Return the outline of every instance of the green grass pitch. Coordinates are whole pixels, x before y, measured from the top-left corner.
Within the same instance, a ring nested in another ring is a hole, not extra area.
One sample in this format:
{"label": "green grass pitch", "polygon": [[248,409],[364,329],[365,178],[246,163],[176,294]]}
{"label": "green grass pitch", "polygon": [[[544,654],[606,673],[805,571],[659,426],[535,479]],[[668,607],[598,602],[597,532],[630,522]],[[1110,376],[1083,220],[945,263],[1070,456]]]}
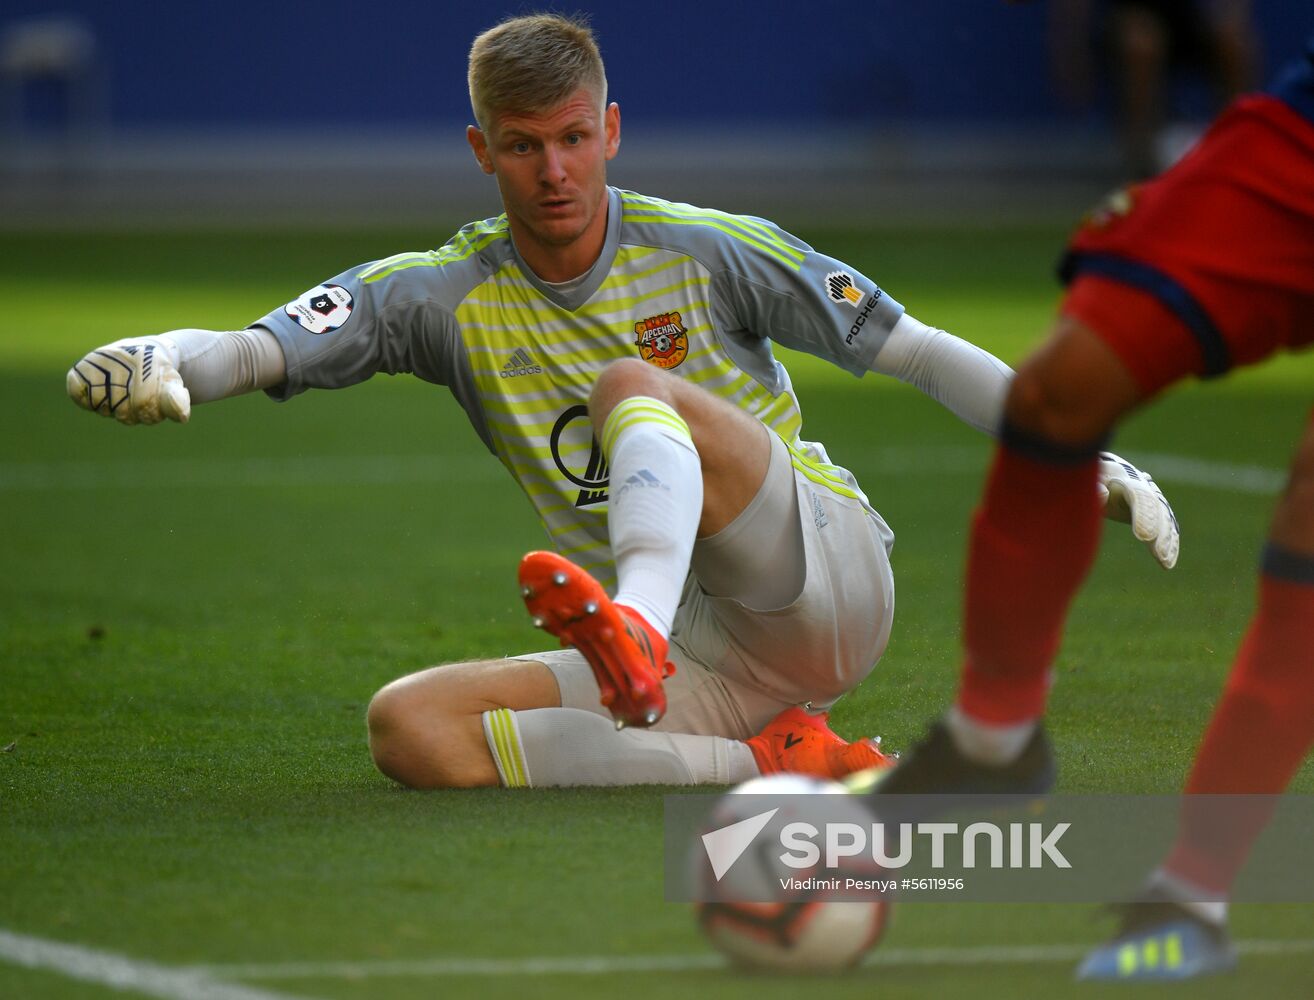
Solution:
{"label": "green grass pitch", "polygon": [[[403,376],[277,405],[257,396],[197,408],[188,427],[124,428],[77,410],[64,398],[63,371],[87,349],[118,337],[185,326],[238,328],[346,265],[442,241],[443,229],[426,232],[0,234],[0,517],[0,931],[113,953],[167,972],[203,966],[236,997],[695,996],[1028,997],[1127,995],[1071,985],[1072,949],[1099,941],[1105,929],[1085,906],[900,905],[876,965],[822,984],[736,975],[712,965],[686,907],[662,902],[661,789],[414,793],[398,790],[371,768],[362,718],[370,694],[391,678],[432,663],[542,648],[518,603],[513,572],[520,554],[544,541],[526,503],[443,392]],[[1066,792],[1176,792],[1252,604],[1255,560],[1277,482],[1306,419],[1314,369],[1304,356],[1208,388],[1184,386],[1125,428],[1116,446],[1157,472],[1183,523],[1182,564],[1167,575],[1115,524],[1071,620],[1051,716]],[[894,528],[898,606],[894,639],[878,671],[833,713],[841,733],[881,733],[892,748],[908,745],[949,696],[954,685],[964,534],[988,455],[988,442],[912,390],[799,361],[793,368],[810,436],[855,473]],[[1044,330],[1057,295],[1050,272],[1062,229],[806,232],[812,242],[870,273],[914,314],[1017,360]],[[1233,930],[1242,941],[1296,943],[1281,954],[1250,954],[1235,977],[1174,992],[1182,996],[1310,996],[1314,986],[1314,906],[1237,906]],[[0,959],[0,997],[95,998],[115,995],[109,987]],[[1314,769],[1306,765],[1295,788],[1314,793]],[[1041,948],[1034,961],[1009,960],[1019,947]]]}

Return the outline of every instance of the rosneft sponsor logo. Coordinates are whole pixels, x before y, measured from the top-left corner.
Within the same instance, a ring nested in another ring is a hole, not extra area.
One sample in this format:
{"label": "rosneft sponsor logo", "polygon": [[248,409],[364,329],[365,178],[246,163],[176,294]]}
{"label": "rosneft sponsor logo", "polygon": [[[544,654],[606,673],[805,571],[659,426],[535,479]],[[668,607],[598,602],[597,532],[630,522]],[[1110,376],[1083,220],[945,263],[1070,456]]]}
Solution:
{"label": "rosneft sponsor logo", "polygon": [[866,301],[850,328],[849,332],[845,338],[846,344],[851,346],[860,335],[864,326],[878,303],[883,296],[883,292],[880,288],[876,288],[872,295]]}

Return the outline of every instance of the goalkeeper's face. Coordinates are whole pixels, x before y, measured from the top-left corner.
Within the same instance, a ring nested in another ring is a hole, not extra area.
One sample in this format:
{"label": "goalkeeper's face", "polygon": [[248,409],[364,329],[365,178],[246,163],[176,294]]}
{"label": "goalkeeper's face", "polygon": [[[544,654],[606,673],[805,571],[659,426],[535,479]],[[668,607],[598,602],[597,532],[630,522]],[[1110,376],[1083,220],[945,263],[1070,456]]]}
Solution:
{"label": "goalkeeper's face", "polygon": [[483,170],[496,177],[516,245],[529,264],[546,280],[565,280],[585,271],[601,250],[606,228],[606,162],[615,156],[619,146],[620,118],[616,103],[601,109],[599,96],[582,87],[557,106],[540,112],[504,112],[495,114],[486,132],[472,126],[466,135]]}

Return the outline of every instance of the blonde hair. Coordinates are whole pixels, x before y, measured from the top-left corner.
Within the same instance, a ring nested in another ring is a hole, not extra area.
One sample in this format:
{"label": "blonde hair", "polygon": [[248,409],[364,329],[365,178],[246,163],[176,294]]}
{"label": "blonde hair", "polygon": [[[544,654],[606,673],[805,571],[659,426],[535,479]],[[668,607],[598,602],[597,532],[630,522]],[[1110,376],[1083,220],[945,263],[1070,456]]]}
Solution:
{"label": "blonde hair", "polygon": [[510,18],[476,36],[469,53],[468,84],[472,108],[479,126],[486,130],[496,114],[508,111],[535,113],[554,107],[583,86],[598,96],[600,108],[606,105],[607,84],[602,60],[593,32],[584,17],[542,13]]}

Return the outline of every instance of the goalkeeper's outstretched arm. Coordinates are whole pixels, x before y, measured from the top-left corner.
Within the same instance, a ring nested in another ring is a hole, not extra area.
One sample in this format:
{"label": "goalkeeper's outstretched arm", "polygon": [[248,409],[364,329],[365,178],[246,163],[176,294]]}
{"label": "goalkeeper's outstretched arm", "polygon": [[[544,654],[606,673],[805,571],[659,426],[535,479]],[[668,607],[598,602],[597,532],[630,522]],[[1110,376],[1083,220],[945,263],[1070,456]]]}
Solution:
{"label": "goalkeeper's outstretched arm", "polygon": [[125,424],[153,424],[165,419],[187,422],[192,403],[203,403],[277,385],[285,379],[286,367],[283,352],[273,334],[260,328],[238,331],[178,330],[160,335],[120,340],[89,352],[68,371],[66,382],[68,394],[77,405]]}
{"label": "goalkeeper's outstretched arm", "polygon": [[894,377],[917,388],[944,406],[966,423],[986,433],[995,434],[1001,422],[1005,397],[1014,372],[1010,367],[986,351],[945,331],[929,327],[905,313],[898,321],[871,363],[871,371]]}
{"label": "goalkeeper's outstretched arm", "polygon": [[[905,314],[901,317],[873,361],[871,370],[903,380],[931,396],[968,424],[994,436],[1002,423],[1004,403],[1013,374],[1012,369],[989,353],[942,330],[931,328]],[[1171,569],[1178,559],[1181,531],[1171,506],[1151,476],[1115,454],[1101,453],[1098,472],[1098,488],[1108,518],[1131,524],[1136,538],[1145,543],[1160,566]]]}

